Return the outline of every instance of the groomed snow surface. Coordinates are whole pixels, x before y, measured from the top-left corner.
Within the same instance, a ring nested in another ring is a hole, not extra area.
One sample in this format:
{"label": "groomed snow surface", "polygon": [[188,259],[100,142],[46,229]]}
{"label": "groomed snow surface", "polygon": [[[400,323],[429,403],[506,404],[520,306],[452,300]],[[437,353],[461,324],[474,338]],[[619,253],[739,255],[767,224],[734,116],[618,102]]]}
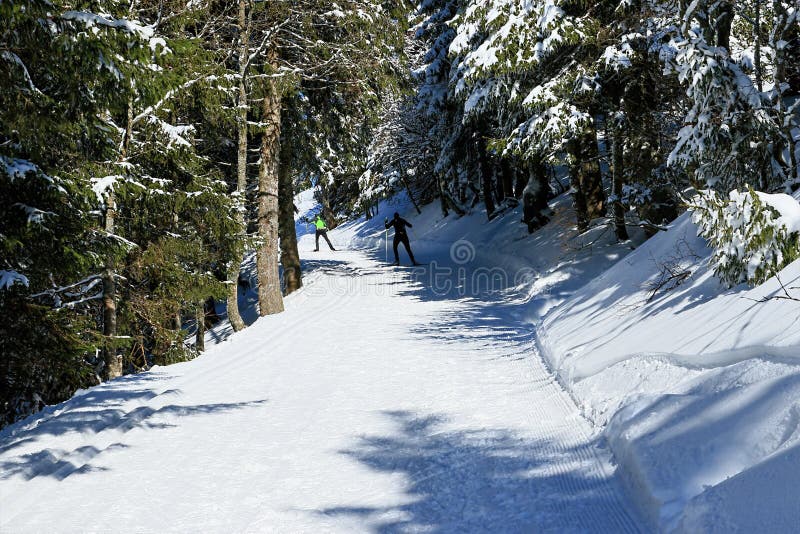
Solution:
{"label": "groomed snow surface", "polygon": [[[456,223],[438,221],[435,206],[413,219],[418,259],[435,262],[418,270],[385,266],[382,219],[332,232],[332,240],[345,251],[313,253],[313,237],[299,221],[306,287],[286,299],[286,313],[256,320],[248,329],[213,346],[198,359],[105,383],[4,431],[0,443],[0,532],[166,532],[638,532],[642,527],[625,496],[599,431],[586,421],[536,353],[533,326],[526,321],[529,283],[509,288],[505,280],[472,289],[464,279],[478,268],[476,256],[486,254],[483,243],[496,231],[521,239],[513,247],[530,242],[516,214],[487,226],[479,214]],[[455,264],[449,250],[461,232],[477,240],[461,243],[465,255]],[[454,272],[431,283],[430,272],[449,268]],[[226,337],[224,326],[210,333],[209,343]],[[298,200],[302,212],[310,208],[307,196]]]}
{"label": "groomed snow surface", "polygon": [[[208,332],[208,351],[198,359],[105,383],[0,432],[0,532],[500,532],[795,531],[800,521],[800,448],[799,302],[760,299],[783,293],[776,280],[755,289],[721,287],[707,270],[708,252],[687,216],[631,253],[632,244],[615,244],[611,230],[600,227],[576,237],[568,198],[556,199],[551,224],[528,236],[516,208],[488,223],[484,214],[443,218],[435,204],[416,216],[402,198],[382,205],[379,218],[347,224],[329,234],[340,252],[316,251],[307,224],[297,221],[306,286],[286,299],[286,313],[258,319],[252,290],[239,296],[249,328],[233,336],[225,322]],[[413,224],[410,238],[421,267],[388,267],[383,217],[397,210]],[[800,284],[800,262],[780,275],[787,288]],[[675,271],[688,270],[678,284],[662,284],[665,262]],[[296,199],[302,216],[317,209],[308,191]]]}

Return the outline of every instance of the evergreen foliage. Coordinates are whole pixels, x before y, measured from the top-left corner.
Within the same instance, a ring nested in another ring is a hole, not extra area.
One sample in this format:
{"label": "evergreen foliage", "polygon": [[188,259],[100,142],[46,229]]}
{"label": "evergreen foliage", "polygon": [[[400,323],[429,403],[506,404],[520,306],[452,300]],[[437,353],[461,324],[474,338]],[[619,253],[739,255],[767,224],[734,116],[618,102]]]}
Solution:
{"label": "evergreen foliage", "polygon": [[609,224],[623,241],[633,225],[654,233],[678,214],[682,192],[691,186],[705,191],[694,204],[695,216],[716,249],[719,274],[728,283],[760,283],[796,255],[796,237],[757,192],[739,193],[748,182],[766,193],[793,192],[800,186],[800,38],[797,3],[786,0],[705,1],[639,0],[422,0],[415,6],[403,0],[133,1],[0,0],[0,315],[0,424],[11,422],[99,380],[193,357],[203,348],[188,341],[190,332],[202,339],[209,303],[227,299],[228,315],[235,327],[238,268],[246,249],[258,249],[260,312],[273,313],[283,309],[277,265],[279,232],[284,271],[292,273],[290,292],[302,284],[290,203],[296,186],[313,186],[330,226],[359,213],[371,218],[378,201],[403,190],[417,206],[438,199],[444,215],[482,210],[490,220],[522,202],[523,222],[531,233],[549,220],[548,199],[567,190],[573,195],[578,230]]}
{"label": "evergreen foliage", "polygon": [[[0,3],[0,246],[0,312],[6,318],[0,327],[0,426],[70,396],[74,390],[117,375],[195,357],[199,347],[187,342],[190,331],[202,333],[210,301],[223,299],[246,247],[266,247],[263,236],[255,235],[256,196],[249,184],[265,160],[263,146],[258,160],[251,156],[270,130],[268,109],[250,104],[278,92],[278,105],[286,110],[282,137],[289,149],[281,152],[288,175],[325,184],[339,211],[339,204],[354,206],[368,138],[379,117],[374,111],[401,66],[400,38],[408,6],[400,2],[345,1],[334,10],[329,3],[310,0],[291,2],[102,1],[73,3],[17,0]],[[238,148],[244,148],[243,173],[237,172]],[[246,144],[241,146],[240,125],[244,126]]]}
{"label": "evergreen foliage", "polygon": [[[727,198],[712,190],[701,191],[692,201],[690,207],[693,213],[693,220],[698,226],[698,233],[709,241],[710,246],[714,249],[713,267],[718,277],[730,287],[745,282],[754,285],[763,283],[800,256],[800,233],[787,225],[796,226],[800,221],[792,218],[789,214],[785,216],[769,202],[773,196],[763,194],[749,188],[745,191],[732,190]],[[790,206],[797,203],[787,196],[783,203]]]}

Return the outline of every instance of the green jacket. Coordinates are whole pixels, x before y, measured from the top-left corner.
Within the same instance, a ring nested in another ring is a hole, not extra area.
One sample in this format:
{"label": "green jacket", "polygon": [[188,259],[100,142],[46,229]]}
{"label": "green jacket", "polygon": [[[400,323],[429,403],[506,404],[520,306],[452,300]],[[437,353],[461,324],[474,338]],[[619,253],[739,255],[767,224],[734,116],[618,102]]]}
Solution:
{"label": "green jacket", "polygon": [[320,217],[317,217],[314,223],[317,230],[326,230],[326,224],[324,220]]}

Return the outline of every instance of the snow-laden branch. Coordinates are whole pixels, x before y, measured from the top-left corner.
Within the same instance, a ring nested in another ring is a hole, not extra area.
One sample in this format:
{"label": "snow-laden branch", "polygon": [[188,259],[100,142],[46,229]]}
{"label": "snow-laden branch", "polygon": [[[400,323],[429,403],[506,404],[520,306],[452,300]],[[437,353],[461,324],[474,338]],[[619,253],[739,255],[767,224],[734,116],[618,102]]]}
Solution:
{"label": "snow-laden branch", "polygon": [[63,304],[62,306],[66,308],[73,308],[81,304],[94,300],[98,300],[103,298],[103,292],[102,290],[93,295],[81,298],[75,301],[71,301]]}
{"label": "snow-laden branch", "polygon": [[237,75],[229,74],[227,75],[211,75],[193,79],[186,82],[170,90],[157,102],[144,110],[133,118],[132,124],[136,124],[145,118],[151,115],[162,107],[177,94],[201,82],[211,82],[219,80],[235,80]]}
{"label": "snow-laden branch", "polygon": [[63,293],[79,287],[79,294],[85,293],[93,288],[101,279],[101,274],[94,274],[68,285],[53,288],[31,295],[32,298],[36,298],[44,296],[52,296],[59,293]]}
{"label": "snow-laden branch", "polygon": [[91,12],[70,10],[63,13],[60,18],[64,20],[82,23],[88,28],[96,26],[101,26],[113,29],[121,30],[133,35],[149,40],[154,34],[154,26],[150,25],[143,25],[139,21],[123,19],[118,19],[106,14],[96,14]]}
{"label": "snow-laden branch", "polygon": [[0,56],[10,62],[18,66],[22,70],[24,78],[30,90],[36,94],[41,95],[43,94],[35,85],[25,64],[18,55],[8,50],[4,50]]}
{"label": "snow-laden branch", "polygon": [[281,29],[289,24],[290,19],[287,19],[282,22],[265,33],[260,43],[250,54],[246,62],[246,68],[250,66],[255,59],[262,54],[274,37]]}
{"label": "snow-laden branch", "polygon": [[25,212],[27,216],[27,224],[41,224],[46,216],[53,216],[56,214],[54,212],[41,210],[32,206],[26,204],[20,203],[15,203],[12,207],[17,207]]}
{"label": "snow-laden branch", "polygon": [[19,272],[8,270],[0,270],[0,290],[6,290],[18,283],[26,287],[29,287],[29,281],[27,277]]}

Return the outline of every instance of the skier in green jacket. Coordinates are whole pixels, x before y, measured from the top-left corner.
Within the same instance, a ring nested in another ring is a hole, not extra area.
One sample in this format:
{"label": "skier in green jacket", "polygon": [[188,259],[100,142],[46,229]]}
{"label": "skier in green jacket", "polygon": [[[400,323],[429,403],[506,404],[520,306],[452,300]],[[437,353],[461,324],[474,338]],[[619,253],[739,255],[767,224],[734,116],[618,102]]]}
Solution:
{"label": "skier in green jacket", "polygon": [[331,250],[334,251],[336,250],[331,243],[327,235],[327,227],[325,222],[319,213],[317,215],[314,222],[316,230],[315,239],[316,245],[315,251],[319,251],[319,239],[321,235],[328,244]]}

